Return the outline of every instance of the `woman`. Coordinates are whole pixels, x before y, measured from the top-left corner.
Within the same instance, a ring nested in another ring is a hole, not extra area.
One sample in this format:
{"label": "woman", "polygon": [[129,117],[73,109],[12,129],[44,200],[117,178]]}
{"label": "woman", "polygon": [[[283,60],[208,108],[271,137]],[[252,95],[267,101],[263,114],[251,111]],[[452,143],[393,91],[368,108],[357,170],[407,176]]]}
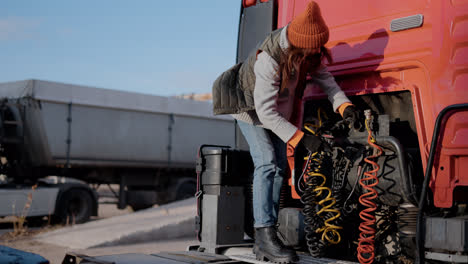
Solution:
{"label": "woman", "polygon": [[238,120],[238,124],[249,145],[250,151],[254,164],[253,200],[255,236],[254,252],[258,259],[267,259],[271,261],[284,263],[296,261],[297,257],[295,252],[284,247],[277,237],[276,228],[281,185],[286,164],[286,148],[294,149],[301,143],[307,150],[314,152],[321,150],[326,145],[318,137],[305,134],[291,122],[292,112],[302,106],[302,97],[308,77],[325,91],[334,109],[346,119],[356,122],[359,114],[322,63],[323,56],[331,62],[331,57],[324,46],[329,39],[329,31],[323,19],[318,5],[313,1],[308,4],[305,11],[292,20],[289,25],[273,32],[268,36],[257,51],[244,62],[236,65],[221,75],[215,82],[213,88],[214,114],[231,114]]}

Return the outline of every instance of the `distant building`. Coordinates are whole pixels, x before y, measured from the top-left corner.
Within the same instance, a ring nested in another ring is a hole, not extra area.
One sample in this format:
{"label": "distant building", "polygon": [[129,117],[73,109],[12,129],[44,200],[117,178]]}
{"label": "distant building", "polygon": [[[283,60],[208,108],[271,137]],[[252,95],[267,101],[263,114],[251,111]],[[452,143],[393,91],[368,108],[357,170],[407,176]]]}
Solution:
{"label": "distant building", "polygon": [[189,94],[185,94],[173,96],[176,98],[186,99],[198,101],[211,101],[212,99],[212,94],[210,93],[206,93],[198,94],[193,93]]}

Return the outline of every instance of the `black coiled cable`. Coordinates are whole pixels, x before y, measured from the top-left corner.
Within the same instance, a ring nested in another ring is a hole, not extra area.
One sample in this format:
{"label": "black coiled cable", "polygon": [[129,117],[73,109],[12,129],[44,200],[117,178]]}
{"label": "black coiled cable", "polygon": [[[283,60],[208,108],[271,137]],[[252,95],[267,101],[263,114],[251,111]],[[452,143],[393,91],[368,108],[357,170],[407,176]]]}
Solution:
{"label": "black coiled cable", "polygon": [[[320,201],[320,196],[316,192],[316,188],[321,185],[321,180],[317,177],[304,177],[305,187],[303,194],[301,197],[301,201],[304,205],[303,211],[306,236],[306,241],[309,252],[313,257],[321,257],[325,254],[326,242],[321,239],[322,234],[318,230],[324,226],[325,222],[328,218],[324,217],[324,215],[320,216],[316,213],[320,210],[317,208]],[[309,172],[316,168],[320,167],[322,158],[321,154],[315,153],[319,156],[317,159],[313,159],[311,154],[309,154],[308,160],[306,165],[305,172]]]}
{"label": "black coiled cable", "polygon": [[309,177],[306,182],[307,185],[301,198],[301,200],[304,204],[303,211],[306,236],[305,235],[307,246],[312,257],[320,257],[324,255],[325,248],[326,244],[320,239],[321,235],[315,231],[324,225],[324,221],[321,217],[317,215],[316,210],[316,205],[319,201],[317,197],[314,193],[314,189],[318,186],[317,178],[313,177]]}

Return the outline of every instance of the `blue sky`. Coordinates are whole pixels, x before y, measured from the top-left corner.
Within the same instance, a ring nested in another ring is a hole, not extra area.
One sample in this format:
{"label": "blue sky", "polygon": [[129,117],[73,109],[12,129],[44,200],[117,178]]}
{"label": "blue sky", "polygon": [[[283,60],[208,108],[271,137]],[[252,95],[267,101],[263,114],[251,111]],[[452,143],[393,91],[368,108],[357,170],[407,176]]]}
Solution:
{"label": "blue sky", "polygon": [[168,96],[181,94],[210,92],[212,83],[219,74],[234,64],[235,58],[240,4],[241,0],[140,0],[136,1],[122,0],[86,0],[74,1],[52,0],[6,0],[1,2],[0,13],[0,82],[30,79],[38,79]]}

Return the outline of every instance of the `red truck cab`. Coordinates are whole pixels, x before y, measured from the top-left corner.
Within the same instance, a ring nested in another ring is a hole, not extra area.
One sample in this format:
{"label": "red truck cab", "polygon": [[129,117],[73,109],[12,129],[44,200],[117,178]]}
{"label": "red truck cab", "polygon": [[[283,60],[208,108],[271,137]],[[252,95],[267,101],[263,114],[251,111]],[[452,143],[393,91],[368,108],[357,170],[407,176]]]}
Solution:
{"label": "red truck cab", "polygon": [[[417,221],[418,228],[419,256],[423,253],[425,246],[428,258],[443,260],[436,252],[445,252],[444,258],[459,254],[466,256],[466,236],[460,228],[468,225],[466,221],[458,222],[454,230],[447,221],[448,217],[465,218],[468,198],[468,92],[466,85],[468,78],[468,2],[461,0],[444,0],[384,1],[362,0],[353,1],[335,0],[315,0],[320,7],[322,15],[330,30],[330,38],[326,46],[331,52],[333,62],[327,62],[328,69],[353,103],[361,110],[370,109],[376,114],[388,117],[387,136],[394,138],[401,147],[401,160],[410,167],[408,175],[400,177],[404,172],[394,173],[400,193],[408,204],[414,207],[414,214],[418,214]],[[239,31],[238,61],[245,59],[271,30],[286,26],[292,19],[303,11],[310,0],[245,1],[242,8]],[[326,108],[326,96],[318,86],[306,91],[303,101],[304,111],[295,114],[307,119],[317,113],[317,104]],[[464,241],[451,249],[447,244],[458,243],[453,241]],[[395,201],[398,197],[387,199],[387,205]],[[443,218],[430,220],[429,214]],[[436,240],[433,232],[443,232]]]}

